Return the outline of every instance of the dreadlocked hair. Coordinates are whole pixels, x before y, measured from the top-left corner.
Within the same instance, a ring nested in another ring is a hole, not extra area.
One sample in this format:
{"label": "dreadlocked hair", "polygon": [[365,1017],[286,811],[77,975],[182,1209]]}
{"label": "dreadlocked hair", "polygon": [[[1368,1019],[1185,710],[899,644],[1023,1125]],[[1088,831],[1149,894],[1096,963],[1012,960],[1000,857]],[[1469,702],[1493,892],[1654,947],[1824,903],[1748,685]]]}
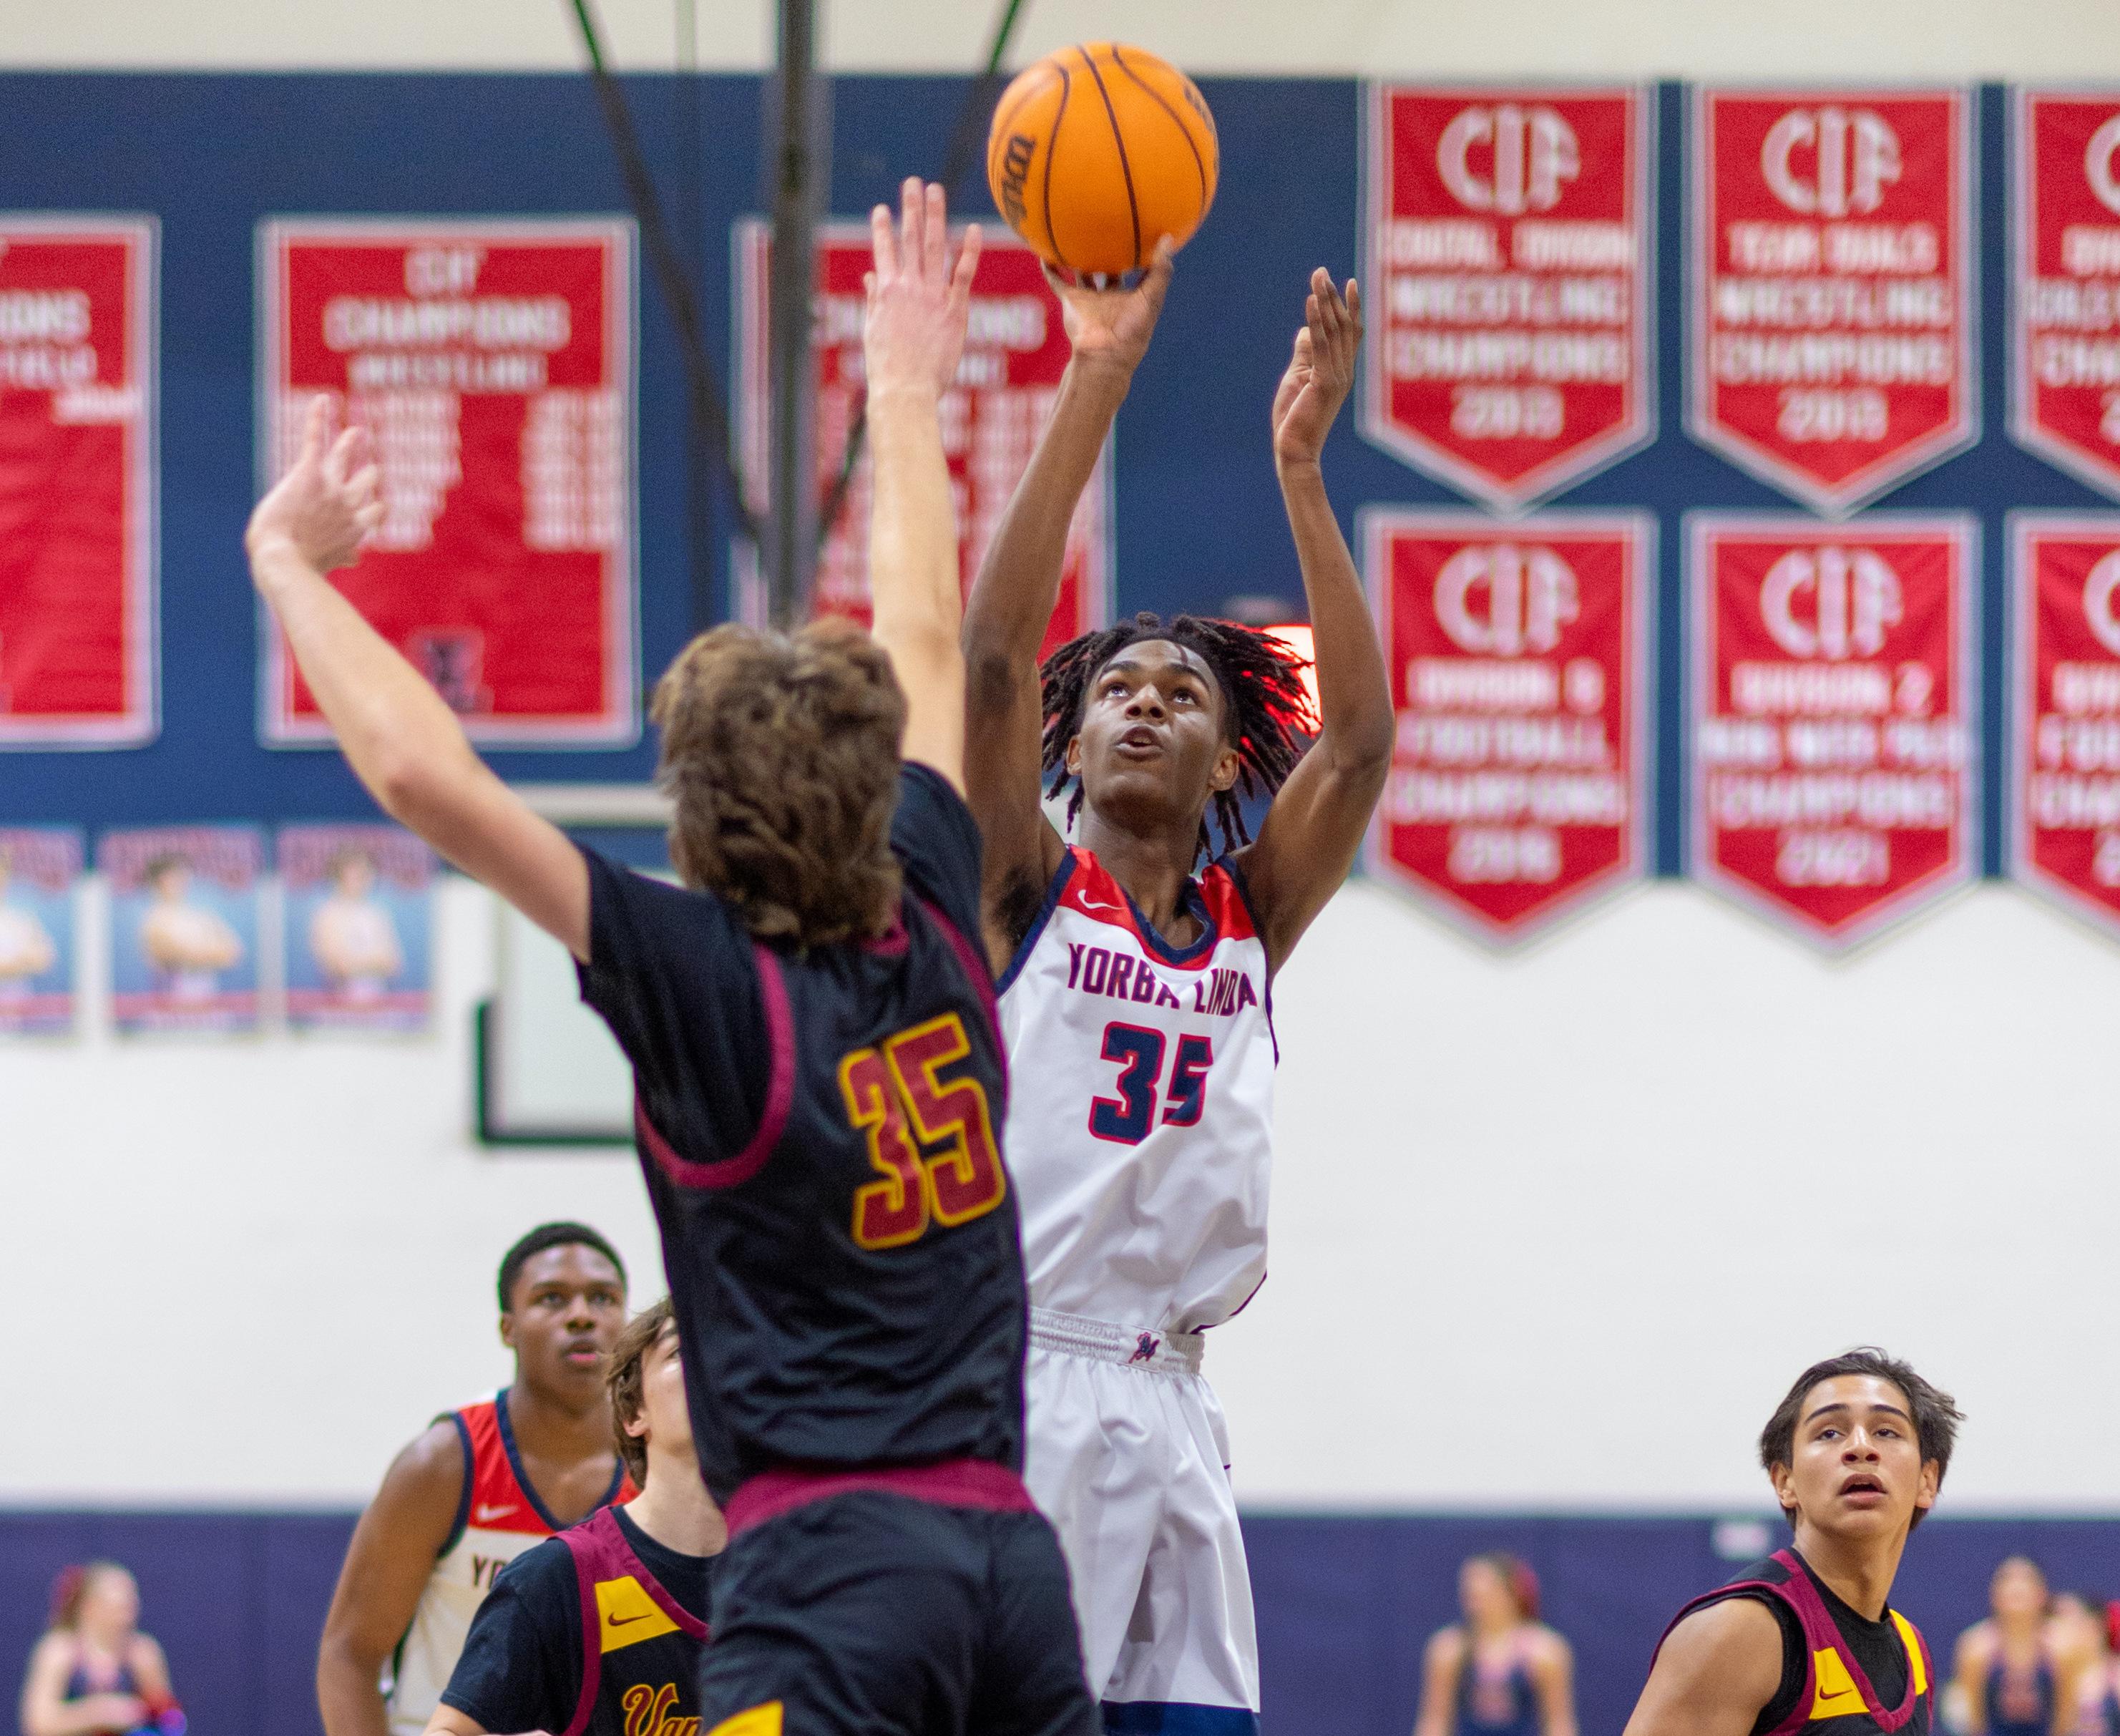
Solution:
{"label": "dreadlocked hair", "polygon": [[[1237,751],[1240,771],[1232,789],[1215,793],[1210,807],[1225,852],[1249,841],[1242,802],[1258,792],[1276,793],[1296,765],[1319,723],[1302,677],[1309,663],[1269,632],[1227,621],[1180,614],[1166,623],[1155,613],[1142,611],[1127,621],[1080,636],[1056,649],[1041,665],[1043,730],[1042,769],[1048,780],[1045,795],[1056,798],[1073,782],[1066,815],[1072,825],[1085,799],[1081,781],[1066,770],[1067,746],[1081,728],[1091,685],[1100,671],[1124,648],[1143,640],[1163,640],[1192,650],[1209,666],[1223,695],[1225,736]],[[1203,811],[1198,849],[1211,852],[1207,813]]]}

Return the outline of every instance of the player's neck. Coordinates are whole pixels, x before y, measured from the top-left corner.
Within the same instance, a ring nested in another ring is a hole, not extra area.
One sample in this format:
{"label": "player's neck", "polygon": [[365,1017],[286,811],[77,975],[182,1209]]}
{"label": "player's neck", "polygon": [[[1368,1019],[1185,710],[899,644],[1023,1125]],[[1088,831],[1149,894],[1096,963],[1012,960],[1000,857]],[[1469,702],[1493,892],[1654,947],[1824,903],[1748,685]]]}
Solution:
{"label": "player's neck", "polygon": [[2025,1614],[2012,1613],[1992,1617],[1997,1636],[2016,1650],[2027,1650],[2043,1641],[2044,1617],[2038,1613]]}
{"label": "player's neck", "polygon": [[508,1391],[509,1421],[519,1451],[526,1456],[548,1461],[572,1462],[599,1454],[611,1456],[611,1425],[607,1396],[599,1383],[593,1394],[584,1393],[579,1403],[535,1389],[518,1378]]}
{"label": "player's neck", "polygon": [[1126,891],[1142,915],[1164,939],[1183,946],[1194,938],[1189,932],[1196,921],[1185,908],[1184,897],[1197,855],[1199,829],[1197,817],[1182,826],[1174,825],[1146,833],[1115,825],[1085,806],[1081,817],[1077,839]]}
{"label": "player's neck", "polygon": [[1794,1538],[1797,1550],[1816,1579],[1865,1619],[1874,1622],[1882,1619],[1906,1541],[1904,1533],[1892,1539],[1839,1540],[1800,1522]]}
{"label": "player's neck", "polygon": [[725,1521],[706,1491],[693,1452],[659,1452],[649,1445],[645,1485],[639,1496],[625,1506],[627,1516],[655,1542],[682,1555],[704,1556],[718,1553],[728,1540]]}

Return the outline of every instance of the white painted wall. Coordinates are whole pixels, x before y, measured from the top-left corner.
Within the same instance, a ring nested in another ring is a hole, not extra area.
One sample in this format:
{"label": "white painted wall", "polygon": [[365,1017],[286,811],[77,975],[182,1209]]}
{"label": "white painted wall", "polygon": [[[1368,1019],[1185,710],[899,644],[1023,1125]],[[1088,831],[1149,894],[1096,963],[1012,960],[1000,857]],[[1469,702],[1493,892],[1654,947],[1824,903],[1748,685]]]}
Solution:
{"label": "white painted wall", "polygon": [[[1284,1053],[1271,1281],[1247,1313],[1214,1336],[1209,1367],[1230,1413],[1239,1489],[1256,1505],[1698,1507],[1758,1503],[1748,1445],[1786,1382],[1811,1359],[1871,1338],[1909,1356],[1957,1394],[1972,1417],[1950,1491],[1954,1506],[2120,1510],[2110,1322],[2120,1315],[2120,952],[2008,887],[1985,887],[1853,962],[1827,964],[1687,885],[1655,885],[1506,962],[1476,952],[1379,889],[1356,883],[1323,917],[1277,991]],[[630,1157],[482,1153],[471,1142],[470,1005],[491,983],[492,912],[482,891],[453,880],[444,893],[439,1028],[426,1043],[274,1036],[237,1045],[119,1040],[99,1029],[74,1045],[0,1046],[8,1287],[18,1300],[9,1389],[42,1399],[0,1408],[0,1501],[352,1501],[435,1410],[504,1378],[490,1284],[505,1244],[542,1217],[581,1216],[619,1243],[644,1301],[659,1286],[652,1228]]]}
{"label": "white painted wall", "polygon": [[[1416,3],[1416,0],[1030,0],[1017,37],[1024,58],[1072,41],[1113,37],[1150,46],[1195,72],[1688,77],[1762,80],[1788,77],[2080,79],[2120,67],[2120,10],[2099,0],[1795,0],[1748,7],[1714,0],[1483,0],[1478,4]],[[0,64],[12,67],[567,69],[580,63],[568,0],[84,0],[50,7],[16,0],[0,34]],[[998,12],[997,0],[818,0],[829,62],[840,70],[960,70],[977,62]],[[628,69],[665,70],[676,64],[681,16],[694,15],[697,65],[755,69],[772,54],[773,0],[599,0],[597,9],[615,59]]]}

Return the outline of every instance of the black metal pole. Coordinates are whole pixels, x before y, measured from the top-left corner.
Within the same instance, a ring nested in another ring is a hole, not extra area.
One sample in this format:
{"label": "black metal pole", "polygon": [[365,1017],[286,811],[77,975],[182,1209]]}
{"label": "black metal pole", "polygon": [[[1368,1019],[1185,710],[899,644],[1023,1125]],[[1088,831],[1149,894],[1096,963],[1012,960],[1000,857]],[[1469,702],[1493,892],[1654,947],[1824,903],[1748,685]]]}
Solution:
{"label": "black metal pole", "polygon": [[772,177],[773,218],[769,298],[769,499],[766,576],[769,616],[774,626],[797,625],[807,615],[817,544],[817,491],[814,454],[814,373],[811,354],[814,283],[814,235],[824,165],[824,103],[816,70],[815,0],[779,0],[777,99],[769,128],[768,160]]}

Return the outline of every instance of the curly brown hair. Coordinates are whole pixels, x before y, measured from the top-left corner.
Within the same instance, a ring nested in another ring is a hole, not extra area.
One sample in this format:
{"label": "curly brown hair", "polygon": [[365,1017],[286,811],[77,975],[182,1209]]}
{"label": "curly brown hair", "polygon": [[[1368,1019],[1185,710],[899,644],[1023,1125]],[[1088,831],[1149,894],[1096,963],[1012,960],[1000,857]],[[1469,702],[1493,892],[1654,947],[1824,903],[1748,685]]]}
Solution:
{"label": "curly brown hair", "polygon": [[630,1433],[628,1426],[640,1417],[644,1407],[643,1388],[646,1357],[667,1329],[675,1329],[674,1305],[667,1295],[633,1318],[621,1330],[606,1362],[605,1381],[610,1402],[615,1446],[636,1487],[645,1487],[648,1475],[646,1440]]}
{"label": "curly brown hair", "polygon": [[672,863],[687,887],[713,891],[732,904],[753,935],[809,947],[887,933],[896,917],[903,880],[890,844],[906,705],[885,652],[865,634],[844,621],[821,621],[789,634],[724,624],[692,640],[656,686],[650,715],[662,732],[658,780],[676,807],[669,836]]}

